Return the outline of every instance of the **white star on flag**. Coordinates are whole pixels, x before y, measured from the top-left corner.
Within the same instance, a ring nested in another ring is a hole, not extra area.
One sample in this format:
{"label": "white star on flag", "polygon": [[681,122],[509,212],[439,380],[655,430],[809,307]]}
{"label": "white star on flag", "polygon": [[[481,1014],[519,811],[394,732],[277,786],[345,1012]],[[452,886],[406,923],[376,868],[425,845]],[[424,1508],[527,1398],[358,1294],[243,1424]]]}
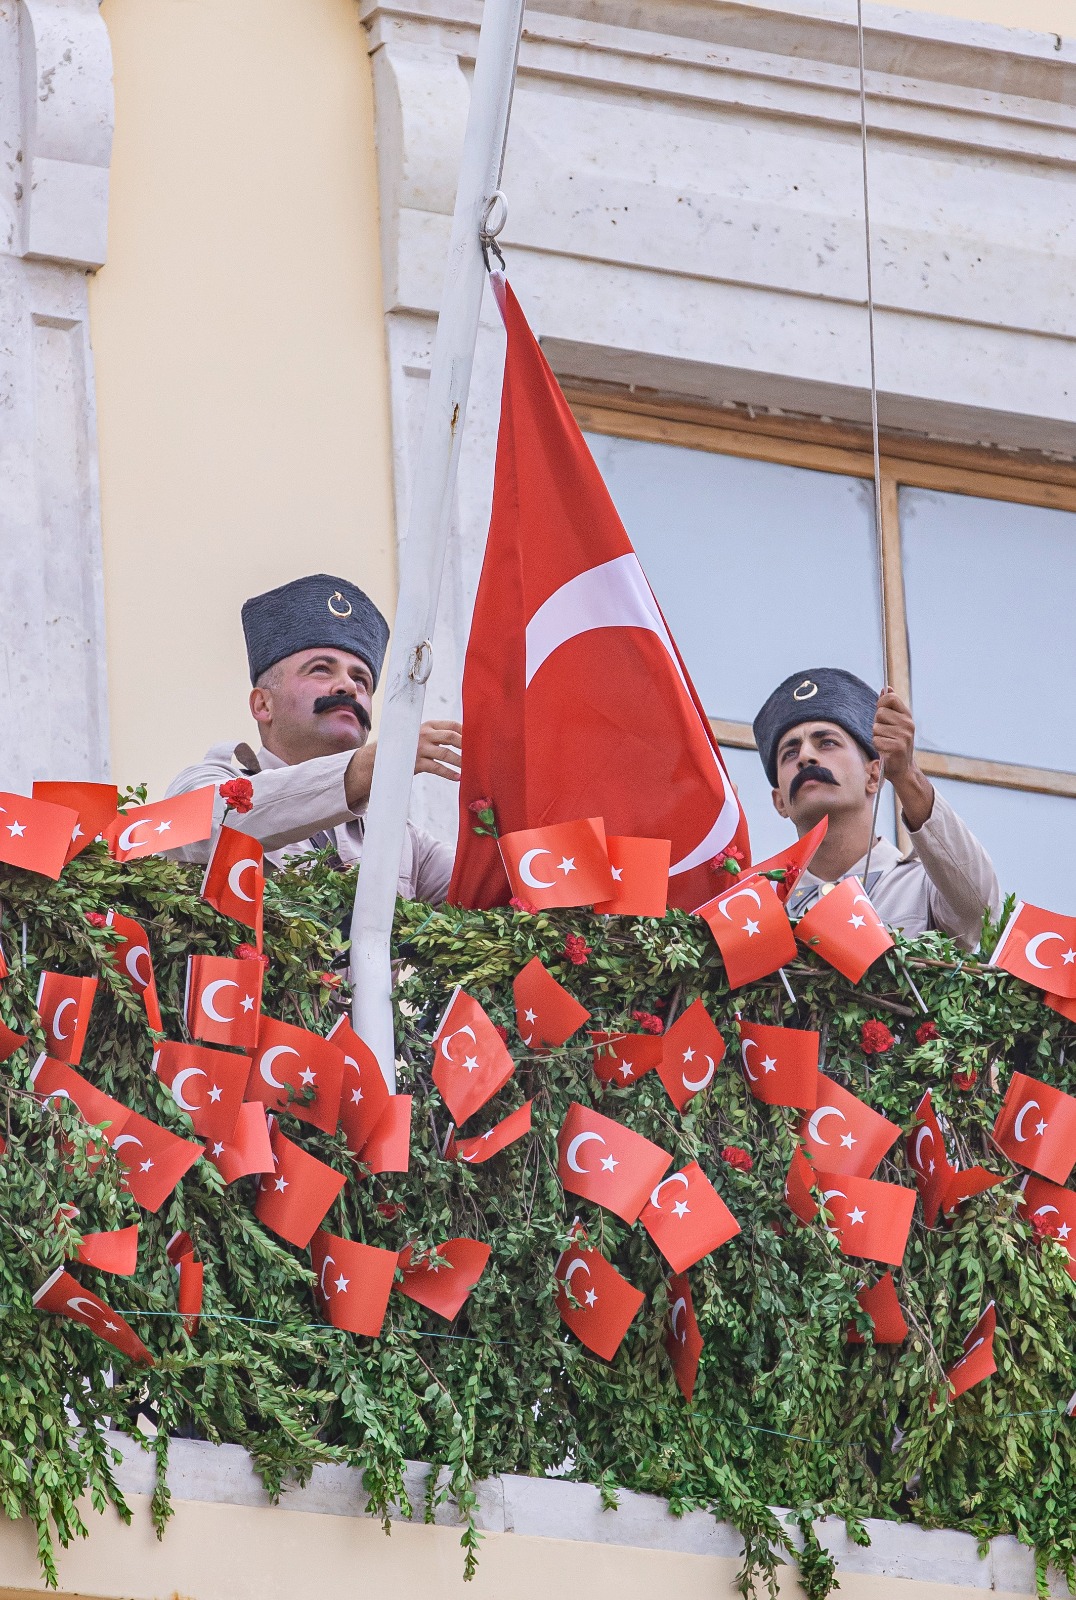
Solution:
{"label": "white star on flag", "polygon": [[248,1013],[253,1010],[254,1000],[252,996],[246,996],[241,1003],[241,1008],[243,1011]]}
{"label": "white star on flag", "polygon": [[311,1068],[306,1068],[300,1074],[300,1079],[305,1085],[309,1086],[314,1084],[316,1080],[316,1074]]}
{"label": "white star on flag", "polygon": [[861,915],[855,914],[849,920],[850,926],[857,929],[865,927],[865,918]]}
{"label": "white star on flag", "polygon": [[25,833],[25,826],[16,821],[8,826],[8,830],[12,837],[23,837]]}
{"label": "white star on flag", "polygon": [[585,1296],[585,1300],[588,1307],[592,1307],[596,1304],[597,1300],[596,1292],[592,1289],[588,1289]]}
{"label": "white star on flag", "polygon": [[558,867],[565,875],[576,870],[575,862],[574,858],[563,857]]}
{"label": "white star on flag", "polygon": [[600,1164],[602,1169],[612,1173],[619,1163],[615,1157],[609,1155],[601,1160]]}
{"label": "white star on flag", "polygon": [[537,1015],[535,1011],[529,1009],[524,1012],[524,1018],[527,1023],[532,1024],[537,1020]]}
{"label": "white star on flag", "polygon": [[1070,949],[1063,953],[1062,958],[1063,964],[1070,965],[1076,960],[1076,950]]}
{"label": "white star on flag", "polygon": [[763,1068],[766,1073],[775,1072],[777,1064],[776,1058],[774,1058],[768,1056],[763,1059],[762,1064]]}
{"label": "white star on flag", "polygon": [[683,1053],[683,1062],[687,1063],[692,1061],[694,1057],[695,1051],[693,1047],[688,1047]]}
{"label": "white star on flag", "polygon": [[341,1275],[335,1282],[335,1288],[338,1293],[342,1293],[348,1291],[349,1279]]}
{"label": "white star on flag", "polygon": [[469,1055],[464,1058],[462,1065],[463,1065],[469,1075],[479,1064],[477,1057]]}
{"label": "white star on flag", "polygon": [[853,1207],[849,1214],[849,1223],[856,1224],[864,1222],[865,1218],[865,1211],[857,1207]]}
{"label": "white star on flag", "polygon": [[686,1202],[682,1201],[678,1201],[674,1203],[673,1212],[677,1218],[682,1218],[689,1214],[689,1208]]}
{"label": "white star on flag", "polygon": [[1060,1240],[1067,1240],[1070,1232],[1070,1224],[1064,1223],[1057,1229],[1057,1238]]}
{"label": "white star on flag", "polygon": [[360,1104],[363,1098],[361,1089],[356,1089],[351,1092],[351,1102],[356,1105]]}
{"label": "white star on flag", "polygon": [[282,1177],[280,1177],[275,1180],[275,1185],[276,1191],[282,1193],[288,1185],[288,1180]]}
{"label": "white star on flag", "polygon": [[840,1143],[846,1148],[850,1150],[857,1141],[853,1135],[849,1132],[841,1137]]}
{"label": "white star on flag", "polygon": [[760,924],[749,919],[745,923],[743,931],[747,932],[748,937],[752,937],[760,931]]}
{"label": "white star on flag", "polygon": [[1045,1120],[1040,1120],[1036,1125],[1035,1130],[1037,1135],[1041,1136],[1046,1132],[1048,1124]]}
{"label": "white star on flag", "polygon": [[149,1172],[153,1167],[154,1163],[151,1157],[145,1161],[140,1163],[139,1170],[144,1173]]}
{"label": "white star on flag", "polygon": [[218,1086],[214,1084],[210,1088],[208,1092],[208,1098],[214,1102],[219,1102],[222,1096],[222,1089]]}
{"label": "white star on flag", "polygon": [[153,830],[159,835],[171,829],[171,822],[168,820],[164,820]]}
{"label": "white star on flag", "polygon": [[625,1078],[630,1078],[633,1074],[633,1067],[628,1061],[622,1061],[619,1068],[621,1075]]}
{"label": "white star on flag", "polygon": [[212,1153],[214,1157],[219,1157],[222,1155],[224,1146],[222,1142],[217,1142],[213,1144]]}

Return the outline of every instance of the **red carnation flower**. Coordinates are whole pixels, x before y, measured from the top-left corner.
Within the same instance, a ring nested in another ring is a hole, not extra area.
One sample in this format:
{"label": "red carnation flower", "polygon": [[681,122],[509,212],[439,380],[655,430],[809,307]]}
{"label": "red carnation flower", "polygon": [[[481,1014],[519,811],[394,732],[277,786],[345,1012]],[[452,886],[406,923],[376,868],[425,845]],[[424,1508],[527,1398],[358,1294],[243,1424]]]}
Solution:
{"label": "red carnation flower", "polygon": [[939,1030],[937,1024],[932,1020],[926,1020],[916,1029],[915,1040],[918,1045],[922,1045],[939,1037]]}
{"label": "red carnation flower", "polygon": [[319,975],[319,982],[326,987],[335,990],[340,988],[342,980],[340,975],[332,972],[324,972]]}
{"label": "red carnation flower", "polygon": [[263,969],[268,969],[269,959],[267,955],[259,951],[252,945],[248,943],[240,943],[235,950],[235,954],[238,959],[257,961],[262,965]]}
{"label": "red carnation flower", "polygon": [[508,1040],[508,1033],[507,1028],[502,1025],[494,1025],[494,1030],[500,1038],[503,1043],[507,1044]]}
{"label": "red carnation flower", "polygon": [[251,781],[243,776],[221,783],[218,790],[227,807],[239,814],[248,813],[253,807],[254,790]]}
{"label": "red carnation flower", "polygon": [[711,868],[716,871],[724,871],[730,875],[734,876],[739,874],[741,865],[745,859],[743,852],[733,846],[729,846],[723,853],[713,858],[710,862]]}
{"label": "red carnation flower", "polygon": [[884,1023],[876,1019],[871,1019],[863,1023],[861,1030],[861,1047],[866,1055],[886,1053],[895,1043],[894,1035]]}
{"label": "red carnation flower", "polygon": [[387,1220],[393,1220],[404,1212],[405,1208],[403,1204],[394,1202],[379,1202],[376,1206],[377,1213]]}
{"label": "red carnation flower", "polygon": [[954,1070],[951,1077],[952,1084],[958,1091],[966,1093],[973,1089],[978,1079],[978,1071],[972,1068]]}
{"label": "red carnation flower", "polygon": [[510,908],[517,912],[532,915],[537,914],[538,909],[534,904],[527,900],[517,896],[513,895],[509,902]]}
{"label": "red carnation flower", "polygon": [[655,1015],[642,1010],[633,1010],[631,1014],[633,1020],[637,1022],[643,1032],[656,1035],[662,1034],[664,1030],[664,1025],[661,1019]]}
{"label": "red carnation flower", "polygon": [[482,797],[476,799],[469,803],[468,809],[472,814],[479,815],[484,811],[492,810],[493,806],[492,798],[487,797]]}
{"label": "red carnation flower", "polygon": [[107,919],[105,915],[96,911],[86,912],[86,921],[92,926],[96,928],[101,928],[107,925]]}
{"label": "red carnation flower", "polygon": [[1037,1238],[1041,1240],[1048,1237],[1057,1238],[1057,1226],[1050,1221],[1033,1215],[1030,1220],[1031,1226]]}
{"label": "red carnation flower", "polygon": [[587,964],[588,957],[593,952],[582,936],[570,934],[566,937],[563,952],[564,956],[573,964],[580,966]]}
{"label": "red carnation flower", "polygon": [[738,1170],[745,1172],[750,1172],[754,1164],[753,1159],[749,1152],[741,1147],[726,1145],[721,1152],[721,1157],[726,1163]]}

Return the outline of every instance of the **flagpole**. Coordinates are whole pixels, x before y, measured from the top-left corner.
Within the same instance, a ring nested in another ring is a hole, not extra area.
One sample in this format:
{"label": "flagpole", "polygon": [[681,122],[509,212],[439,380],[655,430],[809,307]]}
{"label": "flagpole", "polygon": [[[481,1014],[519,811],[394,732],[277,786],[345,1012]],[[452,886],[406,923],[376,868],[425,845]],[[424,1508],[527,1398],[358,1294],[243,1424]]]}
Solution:
{"label": "flagpole", "polygon": [[426,685],[432,665],[432,640],[486,273],[481,241],[499,193],[525,0],[484,0],[443,292],[432,359],[427,403],[401,565],[399,593],[351,930],[352,1024],[376,1056],[391,1091],[396,1088],[390,941]]}

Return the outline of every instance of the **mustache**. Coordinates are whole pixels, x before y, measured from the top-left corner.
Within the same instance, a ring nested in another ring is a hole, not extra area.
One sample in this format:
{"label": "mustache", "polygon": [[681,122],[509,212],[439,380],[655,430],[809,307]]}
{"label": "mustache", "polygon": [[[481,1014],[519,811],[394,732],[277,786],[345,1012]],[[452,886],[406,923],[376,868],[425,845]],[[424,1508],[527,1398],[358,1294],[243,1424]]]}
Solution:
{"label": "mustache", "polygon": [[315,715],[343,708],[353,713],[362,728],[369,734],[371,727],[371,719],[363,706],[356,700],[345,694],[338,694],[320,697],[314,701],[312,709]]}
{"label": "mustache", "polygon": [[811,764],[798,772],[791,782],[789,790],[789,800],[794,800],[800,790],[807,781],[817,781],[834,786],[839,786],[838,781],[829,769],[819,765]]}

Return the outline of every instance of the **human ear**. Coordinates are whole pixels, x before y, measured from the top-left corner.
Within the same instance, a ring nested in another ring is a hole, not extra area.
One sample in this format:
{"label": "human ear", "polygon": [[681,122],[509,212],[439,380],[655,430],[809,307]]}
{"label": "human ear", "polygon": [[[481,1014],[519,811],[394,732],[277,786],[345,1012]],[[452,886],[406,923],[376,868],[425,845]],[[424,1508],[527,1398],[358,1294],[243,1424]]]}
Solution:
{"label": "human ear", "polygon": [[868,761],[866,768],[866,780],[865,791],[868,796],[872,796],[876,794],[881,785],[882,778],[881,771],[882,764],[879,758]]}
{"label": "human ear", "polygon": [[781,817],[787,819],[789,814],[785,801],[779,788],[772,788],[771,793],[772,801],[775,809]]}
{"label": "human ear", "polygon": [[272,693],[267,687],[257,685],[251,689],[248,703],[251,714],[255,721],[261,724],[269,724],[272,720]]}

